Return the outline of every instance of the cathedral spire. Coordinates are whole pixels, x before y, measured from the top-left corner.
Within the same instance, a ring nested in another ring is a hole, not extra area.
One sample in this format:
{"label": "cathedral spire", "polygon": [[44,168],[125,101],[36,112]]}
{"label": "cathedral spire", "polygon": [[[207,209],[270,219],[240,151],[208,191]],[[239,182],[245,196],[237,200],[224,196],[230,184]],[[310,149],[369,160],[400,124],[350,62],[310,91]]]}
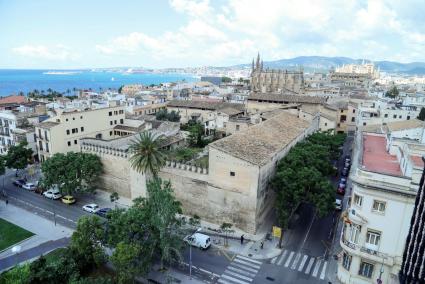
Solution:
{"label": "cathedral spire", "polygon": [[254,72],[254,59],[253,57],[252,62],[251,72]]}
{"label": "cathedral spire", "polygon": [[263,60],[261,60],[260,66],[260,70],[263,71]]}
{"label": "cathedral spire", "polygon": [[260,68],[260,55],[258,51],[256,62],[256,66],[255,66],[257,70]]}

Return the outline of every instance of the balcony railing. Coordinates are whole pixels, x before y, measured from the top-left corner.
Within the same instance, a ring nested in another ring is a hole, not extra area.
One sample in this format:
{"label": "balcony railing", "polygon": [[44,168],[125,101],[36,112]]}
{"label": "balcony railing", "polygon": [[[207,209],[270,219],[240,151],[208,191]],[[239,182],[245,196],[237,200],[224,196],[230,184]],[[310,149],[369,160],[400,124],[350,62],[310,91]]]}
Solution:
{"label": "balcony railing", "polygon": [[362,246],[361,248],[360,246],[360,251],[371,255],[377,256],[381,258],[383,258],[387,257],[387,255],[378,251]]}

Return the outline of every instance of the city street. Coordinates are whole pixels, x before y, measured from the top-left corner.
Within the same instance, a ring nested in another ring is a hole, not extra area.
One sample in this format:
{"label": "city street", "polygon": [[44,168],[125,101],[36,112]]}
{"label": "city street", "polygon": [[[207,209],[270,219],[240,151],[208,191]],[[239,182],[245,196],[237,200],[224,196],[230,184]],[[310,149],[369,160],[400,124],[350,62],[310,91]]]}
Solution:
{"label": "city street", "polygon": [[[334,212],[323,218],[315,217],[313,207],[303,203],[298,209],[294,217],[290,230],[284,233],[282,253],[273,259],[254,260],[247,257],[226,252],[214,247],[204,252],[193,247],[192,252],[192,262],[193,266],[192,273],[194,277],[209,283],[237,283],[241,284],[250,283],[328,283],[331,275],[335,271],[330,271],[328,263],[332,251],[333,229],[339,217],[339,212]],[[72,205],[66,205],[57,200],[50,200],[40,195],[15,186],[12,183],[15,178],[13,171],[8,171],[5,181],[5,191],[10,202],[51,220],[54,227],[54,215],[57,222],[71,228],[75,228],[77,220],[82,216],[91,214],[80,209],[85,204],[93,202],[105,207],[113,207],[112,203],[88,194],[77,196],[77,203]],[[185,265],[175,268],[184,273],[189,274],[189,249],[187,248],[182,255]],[[345,144],[342,157],[348,153],[353,139],[348,138]],[[343,165],[342,158],[338,163],[339,171]],[[335,188],[338,181],[334,179]]]}

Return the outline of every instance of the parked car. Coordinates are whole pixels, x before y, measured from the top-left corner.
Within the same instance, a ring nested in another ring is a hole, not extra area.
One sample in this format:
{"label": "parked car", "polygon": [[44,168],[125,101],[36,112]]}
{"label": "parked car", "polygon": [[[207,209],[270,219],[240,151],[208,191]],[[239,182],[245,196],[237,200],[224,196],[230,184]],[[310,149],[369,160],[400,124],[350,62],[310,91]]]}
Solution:
{"label": "parked car", "polygon": [[44,196],[47,198],[56,200],[61,198],[62,196],[62,195],[59,190],[53,189],[51,189],[46,191],[43,193],[43,197]]}
{"label": "parked car", "polygon": [[337,187],[341,188],[345,188],[346,187],[346,183],[339,183],[339,186]]}
{"label": "parked car", "polygon": [[26,184],[22,185],[22,189],[23,188],[30,191],[35,191],[36,187],[37,186],[33,183],[24,183]]}
{"label": "parked car", "polygon": [[341,174],[343,177],[347,177],[349,173],[349,168],[345,167],[344,167],[341,173]]}
{"label": "parked car", "polygon": [[337,192],[337,193],[341,195],[345,195],[345,187],[338,187]]}
{"label": "parked car", "polygon": [[13,185],[20,187],[21,187],[26,183],[25,180],[22,179],[18,179],[13,181]]}
{"label": "parked car", "polygon": [[90,213],[95,213],[98,209],[99,211],[99,206],[97,204],[91,203],[93,204],[87,204],[82,207],[83,210]]}
{"label": "parked car", "polygon": [[211,243],[210,237],[204,234],[198,233],[194,233],[193,235],[189,235],[184,238],[184,241],[190,245],[193,246],[197,247],[201,249],[206,249],[210,247]]}
{"label": "parked car", "polygon": [[61,201],[66,204],[70,204],[68,205],[75,203],[76,201],[74,197],[70,195],[65,195],[67,196],[62,197]]}
{"label": "parked car", "polygon": [[336,199],[335,204],[335,210],[340,211],[341,211],[343,206],[342,204],[342,200],[340,199]]}
{"label": "parked car", "polygon": [[109,208],[102,208],[98,210],[94,213],[104,218],[108,217],[107,216],[107,213],[111,211],[113,209]]}
{"label": "parked car", "polygon": [[350,155],[345,155],[345,156],[344,160],[347,161],[351,162],[351,158]]}
{"label": "parked car", "polygon": [[343,177],[342,176],[339,183],[342,184],[346,185],[347,181],[347,178]]}

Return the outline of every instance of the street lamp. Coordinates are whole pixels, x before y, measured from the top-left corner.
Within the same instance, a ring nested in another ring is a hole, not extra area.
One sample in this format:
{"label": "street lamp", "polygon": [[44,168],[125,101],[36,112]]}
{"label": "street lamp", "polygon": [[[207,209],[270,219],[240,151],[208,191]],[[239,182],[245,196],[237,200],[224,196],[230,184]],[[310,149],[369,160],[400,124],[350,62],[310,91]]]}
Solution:
{"label": "street lamp", "polygon": [[[193,245],[189,244],[190,252],[189,261],[189,265],[190,281],[192,278],[192,246]],[[192,236],[196,233],[202,230],[200,229],[202,228],[198,228],[192,235]]]}

